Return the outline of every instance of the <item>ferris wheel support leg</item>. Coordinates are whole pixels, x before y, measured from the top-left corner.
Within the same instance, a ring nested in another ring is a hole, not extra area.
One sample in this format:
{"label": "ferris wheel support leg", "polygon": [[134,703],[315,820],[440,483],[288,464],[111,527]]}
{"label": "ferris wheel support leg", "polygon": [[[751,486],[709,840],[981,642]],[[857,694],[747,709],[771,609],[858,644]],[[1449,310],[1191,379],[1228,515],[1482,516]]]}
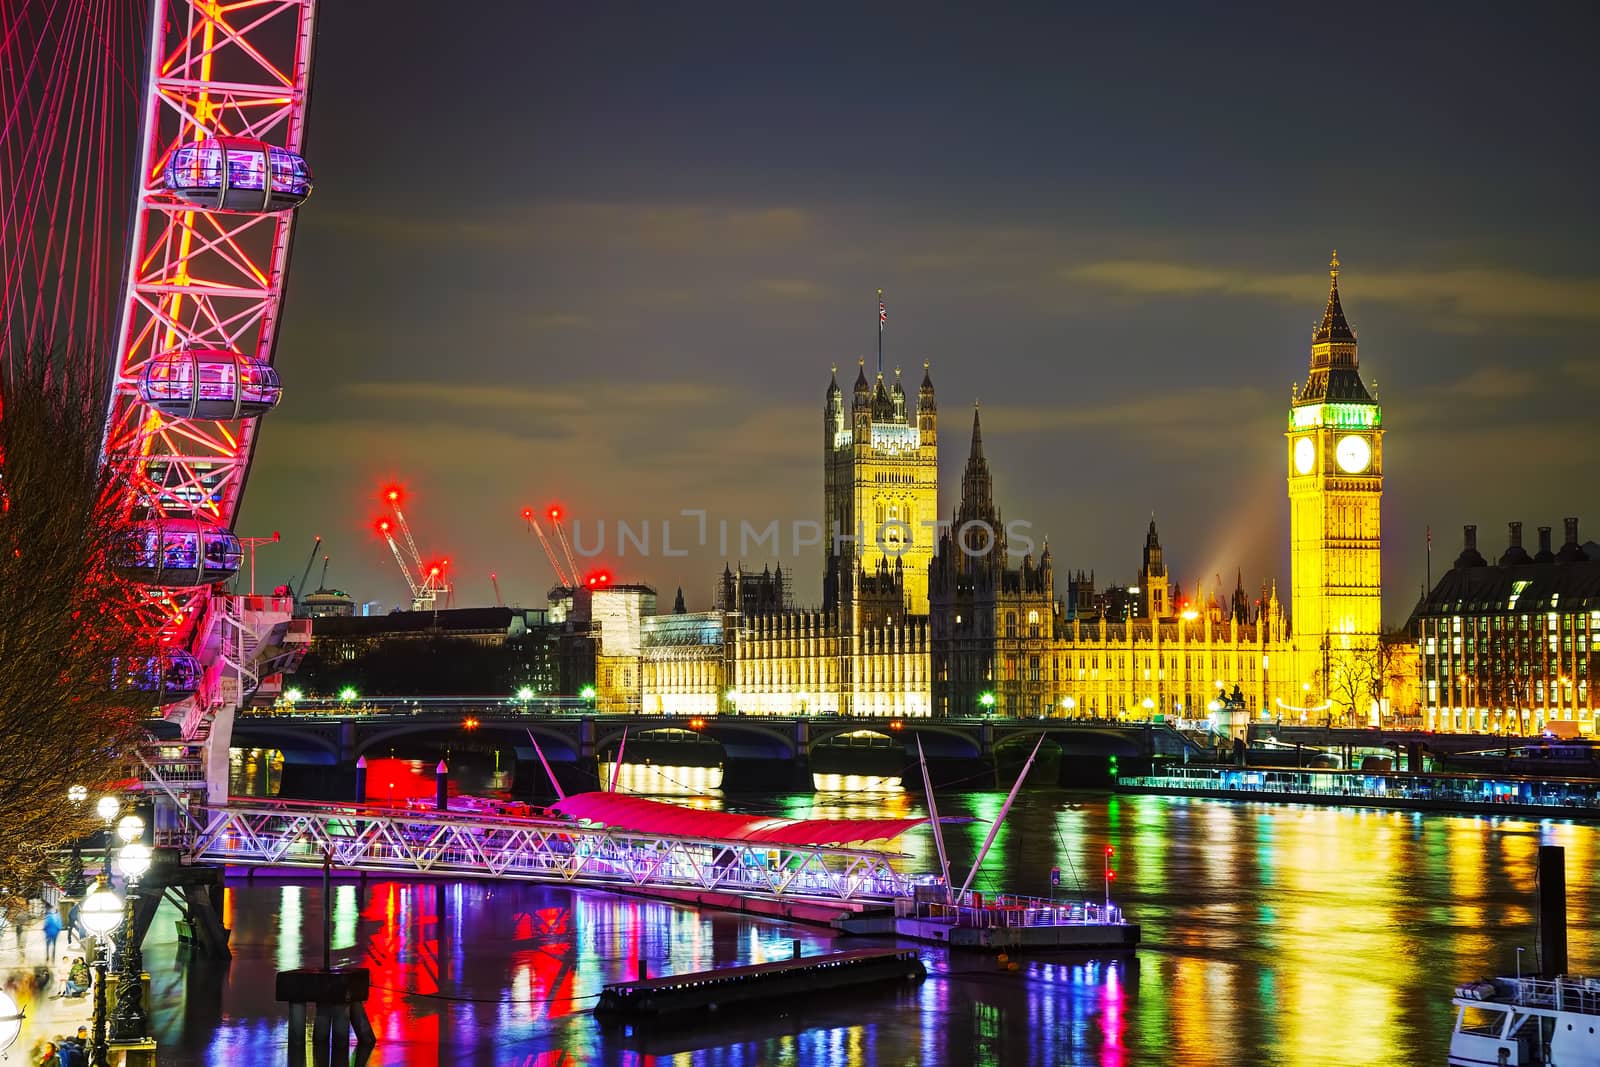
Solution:
{"label": "ferris wheel support leg", "polygon": [[226,804],[229,798],[230,780],[230,754],[231,736],[236,710],[231,704],[225,704],[214,709],[210,732],[204,744],[203,751],[206,772],[207,800],[210,805]]}

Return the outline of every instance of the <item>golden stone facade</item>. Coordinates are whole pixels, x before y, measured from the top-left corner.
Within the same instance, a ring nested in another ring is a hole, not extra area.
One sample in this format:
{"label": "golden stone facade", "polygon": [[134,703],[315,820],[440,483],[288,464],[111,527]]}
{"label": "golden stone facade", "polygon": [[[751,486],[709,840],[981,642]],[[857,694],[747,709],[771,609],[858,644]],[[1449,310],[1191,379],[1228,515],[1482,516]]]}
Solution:
{"label": "golden stone facade", "polygon": [[1234,693],[1252,717],[1317,721],[1354,711],[1357,722],[1405,683],[1389,676],[1358,686],[1354,665],[1374,659],[1382,632],[1379,552],[1383,454],[1381,408],[1358,374],[1355,337],[1341,307],[1335,256],[1327,308],[1313,336],[1310,377],[1295,393],[1287,430],[1293,595],[1287,614],[1270,586],[1254,601],[1238,586],[1187,599],[1169,574],[1152,519],[1136,586],[1116,587],[1099,596],[1079,588],[1060,600],[1050,548],[1009,566],[1007,532],[995,501],[977,412],[960,501],[938,540],[937,413],[932,382],[926,372],[912,411],[897,373],[892,388],[859,372],[848,409],[835,377],[824,403],[824,515],[827,531],[843,536],[826,553],[823,609],[797,611],[775,600],[729,600],[718,612],[659,616],[642,620],[639,708],[647,714],[860,715],[968,715],[1203,718]]}
{"label": "golden stone facade", "polygon": [[1382,627],[1380,546],[1383,457],[1382,410],[1360,376],[1355,334],[1344,314],[1338,288],[1339,262],[1335,252],[1330,268],[1330,291],[1323,319],[1313,332],[1309,377],[1294,395],[1286,431],[1291,530],[1291,614],[1300,672],[1335,715],[1351,713],[1364,717],[1376,696],[1371,683]]}

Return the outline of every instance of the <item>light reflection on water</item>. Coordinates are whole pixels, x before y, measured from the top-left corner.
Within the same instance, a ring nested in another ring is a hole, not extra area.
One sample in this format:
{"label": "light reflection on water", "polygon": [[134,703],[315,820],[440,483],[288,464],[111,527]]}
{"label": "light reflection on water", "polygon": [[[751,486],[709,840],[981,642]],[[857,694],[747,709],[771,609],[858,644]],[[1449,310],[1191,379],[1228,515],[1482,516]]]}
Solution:
{"label": "light reflection on water", "polygon": [[[1515,967],[1515,946],[1533,946],[1533,864],[1539,843],[1566,845],[1573,966],[1600,969],[1600,942],[1594,927],[1597,831],[1583,826],[1153,798],[1086,798],[1042,790],[1023,794],[976,885],[1046,895],[1050,866],[1062,866],[1065,894],[1099,898],[1103,846],[1116,849],[1116,897],[1143,926],[1147,946],[1131,959],[1024,956],[1016,973],[1001,970],[991,956],[924,951],[932,977],[918,988],[807,1001],[782,1018],[750,1012],[705,1027],[649,1038],[602,1033],[587,1012],[603,982],[634,977],[640,961],[654,974],[786,957],[797,937],[806,953],[879,942],[834,939],[824,930],[692,910],[610,894],[528,884],[373,880],[334,888],[335,961],[373,968],[372,1012],[380,1040],[372,1065],[584,1063],[718,1065],[782,1063],[1204,1065],[1227,1062],[1307,1067],[1369,1064],[1442,1065],[1451,1021],[1448,997],[1457,981]],[[165,912],[145,953],[162,1005],[155,1016],[164,1065],[281,1063],[285,1015],[271,1000],[273,970],[321,957],[321,884],[233,880],[227,895],[236,959],[226,973],[184,982]],[[745,808],[796,815],[893,816],[920,811],[920,799],[903,794],[774,798]],[[961,878],[988,826],[980,820],[948,828],[953,871]],[[990,793],[939,798],[942,814],[992,818],[1003,797]],[[934,862],[926,831],[902,842],[919,864]]]}

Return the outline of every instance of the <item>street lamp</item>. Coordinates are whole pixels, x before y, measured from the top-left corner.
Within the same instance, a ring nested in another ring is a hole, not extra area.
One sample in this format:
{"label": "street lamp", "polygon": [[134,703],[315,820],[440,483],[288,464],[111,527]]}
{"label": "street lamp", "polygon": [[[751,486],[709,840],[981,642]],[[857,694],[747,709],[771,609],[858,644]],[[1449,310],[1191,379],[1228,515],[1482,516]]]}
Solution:
{"label": "street lamp", "polygon": [[96,957],[93,964],[95,974],[95,993],[91,1058],[91,1067],[108,1067],[108,1050],[106,1040],[106,998],[105,987],[108,967],[104,939],[122,920],[123,900],[103,883],[80,904],[79,915],[85,926],[96,938]]}
{"label": "street lamp", "polygon": [[355,687],[351,686],[346,686],[341,688],[338,695],[340,700],[347,703],[356,700],[359,694]]}
{"label": "street lamp", "polygon": [[1075,698],[1069,696],[1062,698],[1061,703],[1062,708],[1070,714],[1077,706]]}
{"label": "street lamp", "polygon": [[518,700],[524,702],[530,701],[534,696],[534,690],[528,686],[524,686],[518,689],[516,696]]}
{"label": "street lamp", "polygon": [[106,838],[104,873],[105,877],[109,881],[111,869],[112,825],[120,809],[121,805],[116,797],[108,795],[101,797],[96,806],[96,812],[105,824]]}
{"label": "street lamp", "polygon": [[991,714],[996,702],[995,694],[990,690],[981,694],[979,698],[979,703],[984,709],[985,714]]}
{"label": "street lamp", "polygon": [[0,990],[0,1054],[4,1053],[16,1040],[19,1035],[24,1014],[11,996],[3,990]]}
{"label": "street lamp", "polygon": [[[81,897],[87,889],[84,874],[80,840],[75,838],[72,845],[72,852],[63,889],[66,896],[73,898]],[[68,798],[76,812],[87,801],[88,790],[80,785],[72,785],[68,791]]]}
{"label": "street lamp", "polygon": [[579,694],[580,698],[590,703],[591,709],[596,696],[596,688],[592,685],[586,685],[581,689]]}
{"label": "street lamp", "polygon": [[127,843],[120,849],[119,858],[128,885],[122,920],[122,942],[119,956],[117,998],[110,1020],[110,1037],[120,1042],[142,1042],[147,1036],[148,1025],[143,1003],[142,953],[138,940],[136,919],[137,883],[150,866],[152,857],[150,848],[136,840],[143,830],[143,821],[136,816],[129,816],[119,824],[118,831]]}
{"label": "street lamp", "polygon": [[1155,706],[1154,699],[1147,697],[1142,700],[1141,705],[1147,715],[1151,713]]}
{"label": "street lamp", "polygon": [[283,698],[286,703],[293,704],[301,700],[303,696],[302,691],[298,688],[288,688],[283,693]]}

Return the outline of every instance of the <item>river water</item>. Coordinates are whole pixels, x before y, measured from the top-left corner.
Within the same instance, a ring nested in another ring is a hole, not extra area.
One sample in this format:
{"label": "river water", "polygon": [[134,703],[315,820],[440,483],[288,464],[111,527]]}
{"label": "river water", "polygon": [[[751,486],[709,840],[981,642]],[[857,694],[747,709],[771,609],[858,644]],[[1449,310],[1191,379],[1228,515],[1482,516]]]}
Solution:
{"label": "river water", "polygon": [[[1572,969],[1600,970],[1596,828],[1563,823],[1143,797],[1108,797],[1036,789],[1020,796],[976,885],[1048,896],[1050,868],[1062,867],[1063,895],[1100,898],[1104,847],[1114,848],[1113,896],[1143,928],[1144,945],[1131,957],[1028,956],[1010,973],[990,958],[923,947],[931,977],[917,988],[795,1004],[787,1016],[751,1013],[663,1036],[637,1037],[602,1031],[587,1012],[604,982],[632,977],[639,958],[656,974],[787,957],[798,938],[805,953],[884,942],[834,939],[824,930],[677,907],[619,895],[533,884],[372,880],[336,882],[333,892],[333,959],[373,970],[374,1065],[630,1065],[901,1064],[1338,1067],[1444,1065],[1454,984],[1489,972],[1514,973],[1519,945],[1534,965],[1534,860],[1540,843],[1566,846]],[[285,1012],[271,997],[275,970],[321,962],[321,882],[260,878],[229,883],[224,920],[233,930],[234,961],[221,969],[183,963],[163,911],[146,946],[163,1067],[205,1064],[250,1067],[284,1062]],[[915,796],[859,793],[775,798],[728,807],[794,814],[878,816],[922,811]],[[941,814],[993,818],[1004,798],[997,792],[940,797]],[[948,829],[952,868],[963,873],[988,827],[978,820]],[[932,839],[921,829],[901,841],[918,863],[931,863]]]}

